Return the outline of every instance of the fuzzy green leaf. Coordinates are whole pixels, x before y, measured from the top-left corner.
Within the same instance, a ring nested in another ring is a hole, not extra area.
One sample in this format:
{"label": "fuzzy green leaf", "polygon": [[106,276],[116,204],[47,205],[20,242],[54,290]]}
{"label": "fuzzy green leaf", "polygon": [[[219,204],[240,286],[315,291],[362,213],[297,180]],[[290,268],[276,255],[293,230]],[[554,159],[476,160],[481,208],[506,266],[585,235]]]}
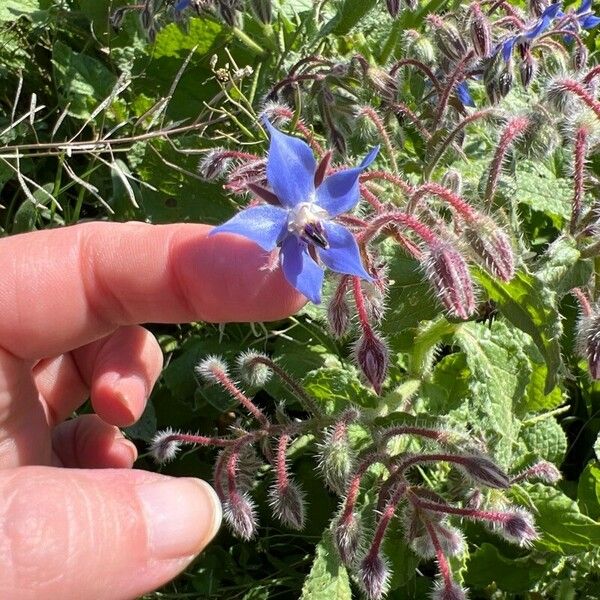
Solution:
{"label": "fuzzy green leaf", "polygon": [[301,600],[351,600],[352,596],[348,574],[345,567],[341,564],[334,548],[330,532],[326,531],[321,541],[317,546],[315,558],[310,572],[303,585]]}
{"label": "fuzzy green leaf", "polygon": [[561,319],[556,306],[556,293],[544,285],[538,278],[522,272],[518,272],[510,283],[503,283],[491,277],[483,272],[479,272],[478,279],[489,295],[491,299],[495,301],[501,311],[508,320],[531,337],[543,356],[547,367],[546,381],[544,387],[544,393],[549,394],[556,385],[562,366],[561,352],[559,340],[562,333]]}
{"label": "fuzzy green leaf", "polygon": [[490,328],[478,323],[466,323],[456,330],[455,341],[465,352],[467,365],[471,373],[469,384],[470,395],[469,402],[469,415],[474,427],[481,430],[489,442],[497,459],[506,466],[510,464],[513,444],[518,434],[520,424],[514,417],[514,405],[522,395],[528,382],[531,369],[529,361],[521,346],[522,340],[513,328],[497,320]]}
{"label": "fuzzy green leaf", "polygon": [[594,546],[600,545],[600,524],[581,512],[576,502],[557,489],[543,484],[516,486],[509,492],[516,502],[529,508],[534,514],[537,529],[541,535],[540,539],[535,542],[535,546],[540,549],[567,555],[587,550]]}

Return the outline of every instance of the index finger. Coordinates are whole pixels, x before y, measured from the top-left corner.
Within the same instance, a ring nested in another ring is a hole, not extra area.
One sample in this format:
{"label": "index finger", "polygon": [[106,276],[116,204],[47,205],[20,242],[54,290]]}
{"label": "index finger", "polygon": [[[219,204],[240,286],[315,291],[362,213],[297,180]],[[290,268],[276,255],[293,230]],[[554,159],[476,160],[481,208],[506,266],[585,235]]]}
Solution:
{"label": "index finger", "polygon": [[207,237],[211,227],[203,225],[150,225],[142,223],[115,224],[98,222],[13,236],[0,241],[0,347],[22,358],[33,359],[60,354],[103,337],[120,326],[147,322],[172,323],[200,320],[215,322],[271,321],[285,317],[297,311],[306,300],[285,281],[280,269],[267,269],[268,254],[244,238],[227,234]]}

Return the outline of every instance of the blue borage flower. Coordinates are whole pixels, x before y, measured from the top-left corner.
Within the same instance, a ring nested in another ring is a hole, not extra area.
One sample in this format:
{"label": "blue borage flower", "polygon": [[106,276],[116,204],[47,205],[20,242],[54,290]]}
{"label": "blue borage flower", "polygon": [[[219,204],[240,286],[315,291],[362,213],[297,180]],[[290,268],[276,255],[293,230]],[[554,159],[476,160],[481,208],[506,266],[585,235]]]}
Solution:
{"label": "blue borage flower", "polygon": [[458,99],[463,106],[475,107],[476,105],[471,95],[467,82],[463,81],[456,86],[456,94]]}
{"label": "blue borage flower", "polygon": [[355,238],[349,230],[333,221],[335,217],[352,209],[359,201],[359,176],[374,160],[379,150],[379,146],[372,149],[357,167],[339,171],[325,178],[321,184],[315,187],[315,176],[317,164],[310,147],[302,140],[282,133],[265,120],[270,136],[270,143],[266,169],[267,179],[281,206],[266,204],[244,209],[227,222],[215,228],[210,235],[221,233],[231,233],[243,236],[253,241],[267,252],[279,247],[282,270],[288,282],[314,303],[320,304],[324,270],[315,260],[317,256],[323,264],[334,272],[361,277],[368,280],[372,279],[363,267]]}
{"label": "blue borage flower", "polygon": [[[596,16],[592,11],[592,0],[582,0],[580,6],[576,9],[574,13],[570,13],[574,17],[573,21],[568,23],[563,28],[567,30],[572,30],[576,28],[575,25],[585,30],[595,28],[600,22],[600,17]],[[562,11],[557,14],[558,18],[568,17],[569,13],[563,13]]]}
{"label": "blue borage flower", "polygon": [[501,48],[503,59],[507,62],[511,59],[513,50],[515,45],[524,44],[529,44],[542,34],[549,28],[553,20],[560,14],[560,3],[552,4],[545,9],[534,25],[530,28],[518,34],[507,39],[501,44]]}
{"label": "blue borage flower", "polygon": [[175,4],[173,9],[177,12],[182,12],[187,8],[191,6],[191,0],[178,0]]}

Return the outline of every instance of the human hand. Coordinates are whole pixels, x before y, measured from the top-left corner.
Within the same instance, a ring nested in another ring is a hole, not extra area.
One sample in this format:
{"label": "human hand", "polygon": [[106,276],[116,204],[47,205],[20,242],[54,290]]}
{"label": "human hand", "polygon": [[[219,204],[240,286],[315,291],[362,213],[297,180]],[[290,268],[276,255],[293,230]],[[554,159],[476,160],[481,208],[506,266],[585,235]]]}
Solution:
{"label": "human hand", "polygon": [[[228,235],[209,237],[207,225],[89,224],[16,236],[0,241],[0,527],[0,597],[6,600],[44,598],[110,600],[134,598],[159,586],[178,574],[210,541],[219,527],[222,509],[210,486],[195,479],[174,479],[154,473],[129,470],[136,458],[136,449],[116,428],[137,421],[162,367],[162,352],[151,334],[136,324],[145,322],[234,321],[267,321],[281,318],[297,311],[305,300],[287,284],[279,271],[261,270],[265,253],[246,239]],[[66,420],[90,396],[96,414]]]}

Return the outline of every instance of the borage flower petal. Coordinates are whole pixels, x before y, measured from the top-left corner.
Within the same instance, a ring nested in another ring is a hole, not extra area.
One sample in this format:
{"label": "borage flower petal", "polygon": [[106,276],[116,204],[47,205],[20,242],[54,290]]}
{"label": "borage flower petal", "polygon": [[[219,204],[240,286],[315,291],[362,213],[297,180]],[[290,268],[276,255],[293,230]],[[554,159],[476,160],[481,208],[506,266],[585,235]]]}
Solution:
{"label": "borage flower petal", "polygon": [[271,140],[267,160],[267,180],[283,206],[290,208],[302,202],[309,202],[314,196],[314,176],[316,169],[316,162],[311,149],[305,142],[297,138],[284,134],[271,125],[269,121],[265,119],[265,124],[269,132]]}
{"label": "borage flower petal", "polygon": [[212,230],[209,235],[220,233],[231,233],[243,236],[253,241],[265,251],[272,251],[287,232],[287,225],[288,211],[282,208],[269,205],[261,205],[242,210],[228,221]]}
{"label": "borage flower petal", "polygon": [[358,276],[368,280],[373,280],[363,267],[358,246],[354,237],[346,228],[338,224],[331,222],[324,224],[327,239],[329,244],[329,248],[319,248],[317,251],[322,262],[330,269],[335,272],[345,274]]}
{"label": "borage flower petal", "polygon": [[316,204],[327,211],[331,217],[333,217],[348,211],[355,206],[359,199],[359,176],[375,159],[379,151],[380,146],[376,146],[367,155],[358,167],[342,170],[326,178],[316,191]]}
{"label": "borage flower petal", "polygon": [[284,239],[281,248],[281,259],[283,273],[287,281],[295,288],[315,304],[321,303],[321,289],[323,284],[324,272],[317,264],[309,254],[307,245],[295,236],[291,235]]}

